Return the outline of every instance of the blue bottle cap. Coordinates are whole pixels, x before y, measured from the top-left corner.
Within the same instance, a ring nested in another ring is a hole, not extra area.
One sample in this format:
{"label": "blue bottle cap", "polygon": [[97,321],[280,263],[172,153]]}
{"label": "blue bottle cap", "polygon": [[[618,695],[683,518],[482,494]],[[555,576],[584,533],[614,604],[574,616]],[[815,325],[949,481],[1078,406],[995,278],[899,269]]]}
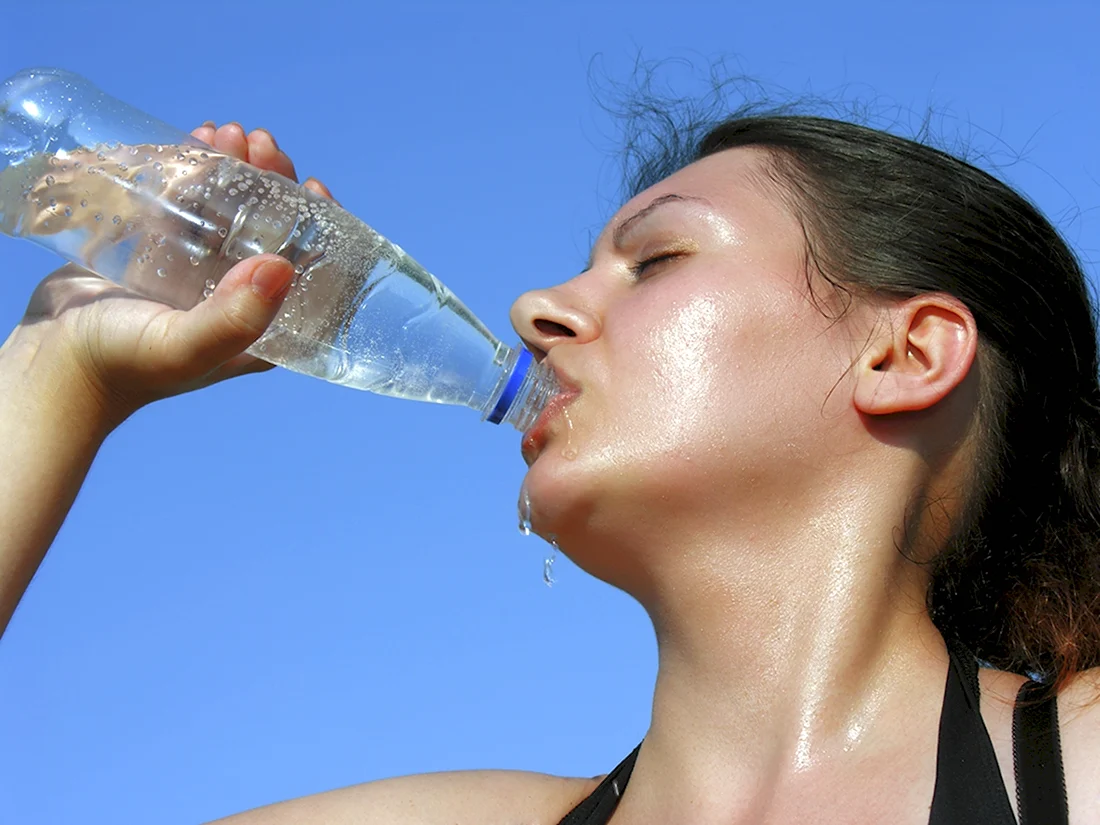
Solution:
{"label": "blue bottle cap", "polygon": [[487,418],[490,423],[498,424],[503,420],[522,384],[532,361],[532,354],[524,347],[519,353],[516,363],[504,389],[495,406]]}

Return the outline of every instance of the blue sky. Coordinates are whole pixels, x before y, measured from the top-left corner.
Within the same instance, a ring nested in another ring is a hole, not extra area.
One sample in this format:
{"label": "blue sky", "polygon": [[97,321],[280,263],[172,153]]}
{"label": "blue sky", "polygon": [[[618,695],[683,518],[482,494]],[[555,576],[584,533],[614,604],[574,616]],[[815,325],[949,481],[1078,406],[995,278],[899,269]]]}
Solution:
{"label": "blue sky", "polygon": [[[645,615],[628,598],[558,560],[553,590],[540,580],[546,545],[516,532],[515,500],[523,472],[516,433],[479,423],[474,412],[379,398],[277,370],[158,404],[137,414],[107,441],[63,530],[0,645],[0,820],[15,823],[199,823],[268,802],[386,776],[447,769],[497,766],[590,776],[610,769],[645,734],[655,665],[655,651]],[[508,307],[519,292],[567,278],[583,267],[591,239],[616,206],[614,126],[591,95],[591,67],[625,81],[636,56],[689,59],[702,69],[723,55],[749,75],[783,88],[868,100],[887,113],[934,111],[947,143],[962,135],[1004,165],[999,171],[1050,214],[1088,263],[1100,247],[1100,109],[1097,102],[1099,11],[1092,3],[804,3],[673,2],[419,3],[279,2],[50,4],[49,12],[10,0],[0,30],[0,78],[32,65],[58,65],[84,74],[118,97],[186,129],[208,118],[270,128],[302,173],[325,180],[345,206],[408,250],[509,342]],[[0,237],[0,328],[13,327],[35,283],[58,263],[33,245]]]}

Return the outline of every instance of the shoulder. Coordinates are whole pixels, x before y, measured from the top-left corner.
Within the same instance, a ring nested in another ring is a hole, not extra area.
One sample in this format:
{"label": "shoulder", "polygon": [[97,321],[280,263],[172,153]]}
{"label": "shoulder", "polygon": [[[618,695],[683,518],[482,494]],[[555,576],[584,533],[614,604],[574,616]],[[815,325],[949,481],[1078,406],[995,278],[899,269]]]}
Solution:
{"label": "shoulder", "polygon": [[1059,723],[1065,779],[1071,821],[1076,825],[1100,825],[1100,668],[1094,668],[1078,675],[1060,692],[1058,699]]}
{"label": "shoulder", "polygon": [[485,770],[422,774],[376,781],[275,804],[219,820],[211,825],[357,825],[370,822],[383,822],[389,825],[527,825],[555,825],[577,804],[597,787],[599,779],[568,778],[518,771]]}

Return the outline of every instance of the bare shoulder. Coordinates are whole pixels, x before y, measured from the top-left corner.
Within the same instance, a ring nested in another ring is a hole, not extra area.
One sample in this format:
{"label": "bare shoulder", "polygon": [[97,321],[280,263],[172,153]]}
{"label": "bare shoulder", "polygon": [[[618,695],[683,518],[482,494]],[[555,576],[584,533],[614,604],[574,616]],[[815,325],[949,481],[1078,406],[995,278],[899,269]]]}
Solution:
{"label": "bare shoulder", "polygon": [[1094,668],[1080,674],[1060,693],[1058,701],[1061,742],[1067,794],[1072,825],[1100,825],[1100,668]]}
{"label": "bare shoulder", "polygon": [[275,804],[219,820],[211,825],[399,825],[554,825],[597,786],[599,779],[566,778],[528,772],[487,770],[424,774],[376,781]]}

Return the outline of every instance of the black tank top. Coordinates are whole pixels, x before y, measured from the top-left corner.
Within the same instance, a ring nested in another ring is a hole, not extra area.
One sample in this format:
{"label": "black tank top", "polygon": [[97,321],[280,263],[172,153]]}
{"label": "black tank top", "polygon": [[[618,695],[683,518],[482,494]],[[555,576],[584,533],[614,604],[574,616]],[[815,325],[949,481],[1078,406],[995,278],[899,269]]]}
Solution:
{"label": "black tank top", "polygon": [[[980,714],[978,668],[975,659],[966,649],[948,644],[950,660],[940,721],[936,776],[929,825],[1017,825],[984,722]],[[1030,681],[1021,686],[1013,719],[1013,751],[1020,825],[1068,825],[1068,812],[1061,760],[1056,697],[1035,700],[1044,686]],[[640,745],[604,779],[594,792],[569,813],[558,825],[606,825],[628,783]]]}

